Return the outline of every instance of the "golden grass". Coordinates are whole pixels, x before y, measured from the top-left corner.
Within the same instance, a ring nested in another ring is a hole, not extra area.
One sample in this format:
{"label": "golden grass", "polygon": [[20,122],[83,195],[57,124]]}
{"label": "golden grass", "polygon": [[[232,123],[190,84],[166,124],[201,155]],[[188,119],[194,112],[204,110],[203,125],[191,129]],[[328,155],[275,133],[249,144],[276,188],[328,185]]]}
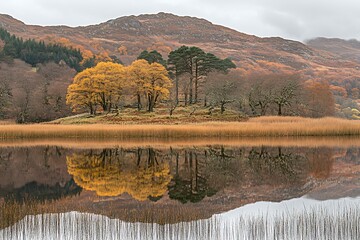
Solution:
{"label": "golden grass", "polygon": [[152,140],[159,139],[183,139],[206,138],[220,138],[259,137],[292,137],[315,136],[360,136],[360,121],[355,121],[333,118],[311,119],[306,118],[282,117],[260,118],[252,119],[246,122],[212,122],[196,124],[166,125],[119,125],[111,124],[69,125],[36,124],[30,125],[0,125],[0,139],[37,139],[41,138],[56,139],[111,139],[124,140],[142,138],[147,138]]}
{"label": "golden grass", "polygon": [[[295,123],[304,122],[302,123],[308,122],[312,122],[320,119],[306,118],[302,117],[286,116],[280,116],[282,117],[276,116],[263,116],[261,117],[251,118],[250,117],[249,122],[260,123]],[[331,119],[334,120],[340,120],[342,119],[326,117],[328,118],[322,118],[322,120],[327,119],[331,121]]]}
{"label": "golden grass", "polygon": [[4,125],[15,124],[15,121],[7,120],[0,120],[0,125]]}

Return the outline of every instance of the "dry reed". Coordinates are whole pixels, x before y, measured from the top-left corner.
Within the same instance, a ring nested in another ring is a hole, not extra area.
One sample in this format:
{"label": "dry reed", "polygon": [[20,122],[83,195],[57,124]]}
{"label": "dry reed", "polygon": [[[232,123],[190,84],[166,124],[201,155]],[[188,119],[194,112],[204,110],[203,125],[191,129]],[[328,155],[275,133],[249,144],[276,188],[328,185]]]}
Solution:
{"label": "dry reed", "polygon": [[312,239],[325,240],[332,239],[336,240],[349,239],[359,239],[360,235],[360,214],[359,205],[356,204],[352,205],[338,206],[341,208],[334,214],[332,211],[322,207],[312,208],[298,213],[278,214],[269,217],[265,211],[263,215],[247,216],[234,216],[233,219],[225,220],[215,216],[209,219],[187,222],[181,222],[174,224],[167,224],[161,225],[153,223],[131,223],[109,218],[105,216],[92,214],[75,212],[54,214],[44,214],[33,216],[28,216],[16,224],[8,228],[0,230],[0,238],[5,239],[106,239],[127,239],[131,240],[148,239],[231,239],[244,239],[253,240],[262,239],[266,240],[275,239],[281,240],[296,239]]}
{"label": "dry reed", "polygon": [[47,124],[19,125],[0,125],[0,139],[35,139],[39,138],[60,139],[124,139],[148,138],[151,139],[181,139],[204,138],[255,137],[283,137],[322,136],[360,136],[360,121],[355,121],[333,118],[311,119],[303,118],[274,117],[270,118],[261,118],[253,119],[247,122],[213,122],[198,124],[166,125],[103,125],[99,124],[87,125],[51,125]]}

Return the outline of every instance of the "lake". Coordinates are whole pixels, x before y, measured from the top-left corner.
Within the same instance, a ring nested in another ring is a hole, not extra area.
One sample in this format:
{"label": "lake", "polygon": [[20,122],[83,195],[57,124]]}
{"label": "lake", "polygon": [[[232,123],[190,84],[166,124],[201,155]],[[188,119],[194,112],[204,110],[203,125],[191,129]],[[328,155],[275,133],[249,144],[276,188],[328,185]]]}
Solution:
{"label": "lake", "polygon": [[0,149],[0,239],[356,239],[360,238],[360,140],[356,138],[332,139],[306,139],[263,139],[231,141],[217,141],[161,142],[84,142],[71,143],[44,141],[2,143]]}

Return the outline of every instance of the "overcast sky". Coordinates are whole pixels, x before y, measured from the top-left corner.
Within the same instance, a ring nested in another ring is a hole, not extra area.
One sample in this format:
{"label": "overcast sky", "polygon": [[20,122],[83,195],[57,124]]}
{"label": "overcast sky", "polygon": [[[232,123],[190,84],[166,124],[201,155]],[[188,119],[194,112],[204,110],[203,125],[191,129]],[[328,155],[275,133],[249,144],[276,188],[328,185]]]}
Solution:
{"label": "overcast sky", "polygon": [[61,0],[57,1],[47,0],[0,0],[0,12],[8,14],[28,24],[45,25],[65,25],[74,26],[95,24],[122,16],[135,15],[146,13],[168,12],[183,16],[192,16],[204,18],[214,23],[230,27],[242,32],[259,36],[278,36],[298,40],[304,40],[320,36],[350,39],[356,38],[360,40],[360,0],[180,0],[127,0]]}

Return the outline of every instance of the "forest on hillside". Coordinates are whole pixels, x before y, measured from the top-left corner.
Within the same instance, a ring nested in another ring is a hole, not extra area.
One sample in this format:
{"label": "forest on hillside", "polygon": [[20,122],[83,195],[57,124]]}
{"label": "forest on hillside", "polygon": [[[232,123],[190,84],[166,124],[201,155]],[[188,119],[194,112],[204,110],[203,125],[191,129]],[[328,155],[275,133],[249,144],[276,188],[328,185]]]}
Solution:
{"label": "forest on hillside", "polygon": [[228,57],[223,59],[198,47],[182,46],[172,51],[165,57],[155,50],[150,51],[144,50],[139,54],[137,59],[127,66],[122,65],[120,59],[107,53],[100,56],[95,54],[84,57],[81,50],[59,44],[47,44],[42,41],[24,40],[8,33],[6,30],[0,29],[0,119],[12,119],[19,123],[48,121],[78,113],[87,112],[91,114],[110,113],[120,114],[124,108],[133,108],[141,112],[152,112],[157,108],[165,109],[169,116],[175,114],[179,106],[191,108],[190,115],[198,109],[205,109],[210,116],[215,110],[222,113],[230,112],[245,116],[281,115],[315,117],[336,116],[354,119],[360,119],[360,108],[358,103],[360,98],[359,83],[352,81],[340,83],[308,79],[300,73],[288,72],[255,72],[245,75],[240,66],[236,66]]}

